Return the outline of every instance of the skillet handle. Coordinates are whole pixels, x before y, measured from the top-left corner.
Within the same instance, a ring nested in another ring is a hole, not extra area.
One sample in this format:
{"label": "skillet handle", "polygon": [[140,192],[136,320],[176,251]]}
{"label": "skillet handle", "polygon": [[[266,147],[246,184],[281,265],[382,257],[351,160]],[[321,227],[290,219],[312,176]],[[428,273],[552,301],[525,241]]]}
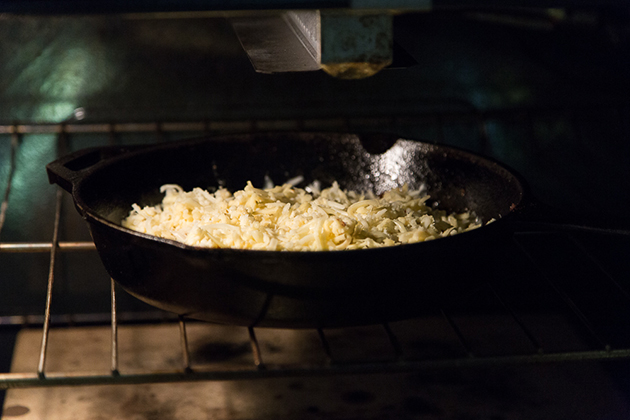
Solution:
{"label": "skillet handle", "polygon": [[95,147],[82,149],[62,157],[48,164],[46,167],[48,178],[50,184],[57,184],[67,191],[71,193],[75,185],[91,172],[91,169],[97,166],[101,163],[126,153],[147,147],[143,145],[135,145],[131,146],[113,146]]}

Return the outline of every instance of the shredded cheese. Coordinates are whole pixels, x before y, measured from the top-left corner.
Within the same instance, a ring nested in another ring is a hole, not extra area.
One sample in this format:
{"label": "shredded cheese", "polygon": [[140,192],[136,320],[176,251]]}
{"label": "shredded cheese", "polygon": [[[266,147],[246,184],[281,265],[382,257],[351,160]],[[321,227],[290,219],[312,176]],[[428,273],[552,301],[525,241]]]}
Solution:
{"label": "shredded cheese", "polygon": [[163,185],[160,190],[165,195],[161,204],[142,208],[134,203],[128,217],[122,221],[122,227],[195,246],[214,248],[235,248],[279,251],[283,250],[302,251],[351,250],[414,243],[452,235],[476,228],[481,225],[470,212],[448,214],[444,211],[426,205],[429,195],[421,196],[420,190],[409,190],[408,185],[385,192],[380,198],[374,195],[342,190],[336,182],[329,188],[321,190],[318,181],[304,190],[289,183],[258,190],[249,181],[244,189],[232,193],[221,187],[214,194],[197,187],[187,193],[178,185],[171,184]]}

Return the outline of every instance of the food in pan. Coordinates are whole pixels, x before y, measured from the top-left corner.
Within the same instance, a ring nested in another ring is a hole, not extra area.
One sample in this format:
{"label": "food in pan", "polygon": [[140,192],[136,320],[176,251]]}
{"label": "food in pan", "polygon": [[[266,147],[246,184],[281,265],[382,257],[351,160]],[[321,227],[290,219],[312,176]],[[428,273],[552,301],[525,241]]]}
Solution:
{"label": "food in pan", "polygon": [[194,246],[217,248],[232,248],[279,251],[315,251],[363,249],[413,243],[449,236],[479,227],[479,223],[471,212],[449,213],[427,205],[428,195],[423,195],[420,190],[410,190],[407,185],[386,192],[380,196],[341,189],[336,182],[330,187],[320,191],[317,182],[303,190],[288,183],[260,190],[248,182],[244,189],[232,193],[222,187],[213,193],[197,187],[187,193],[179,185],[169,184],[160,187],[165,194],[161,204],[142,208],[134,203],[128,217],[121,223],[126,228]]}

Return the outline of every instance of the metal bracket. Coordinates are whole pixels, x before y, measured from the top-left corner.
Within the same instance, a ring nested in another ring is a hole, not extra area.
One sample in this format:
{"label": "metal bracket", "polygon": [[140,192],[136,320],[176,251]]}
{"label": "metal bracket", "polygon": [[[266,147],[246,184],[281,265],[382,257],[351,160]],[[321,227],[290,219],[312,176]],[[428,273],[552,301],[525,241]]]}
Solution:
{"label": "metal bracket", "polygon": [[370,76],[391,64],[393,56],[393,16],[387,11],[351,10],[300,10],[280,12],[276,14],[255,17],[235,18],[231,20],[233,26],[256,71],[264,73],[323,70],[335,77],[353,79]]}

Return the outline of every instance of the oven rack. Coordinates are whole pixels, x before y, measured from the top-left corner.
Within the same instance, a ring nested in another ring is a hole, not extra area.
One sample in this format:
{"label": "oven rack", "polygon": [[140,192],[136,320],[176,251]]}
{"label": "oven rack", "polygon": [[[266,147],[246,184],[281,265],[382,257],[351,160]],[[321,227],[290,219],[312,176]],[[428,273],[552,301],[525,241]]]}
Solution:
{"label": "oven rack", "polygon": [[[265,355],[259,344],[256,327],[246,328],[251,350],[251,366],[234,369],[229,367],[215,366],[210,369],[196,366],[190,359],[187,326],[191,321],[181,317],[175,318],[165,313],[142,315],[118,314],[116,309],[116,286],[111,279],[111,314],[106,315],[111,326],[111,370],[107,375],[84,372],[46,372],[49,331],[57,325],[87,325],[104,323],[104,316],[99,314],[55,316],[51,314],[55,267],[60,252],[82,252],[95,250],[94,243],[59,241],[59,234],[63,192],[59,187],[56,194],[53,236],[50,242],[9,243],[0,241],[0,253],[49,253],[49,268],[44,316],[0,316],[0,324],[23,328],[41,324],[42,336],[38,365],[30,372],[0,373],[0,389],[71,385],[119,384],[229,380],[347,374],[363,374],[419,371],[429,369],[455,368],[560,362],[625,359],[630,358],[630,343],[626,346],[611,345],[605,332],[599,331],[603,321],[593,320],[567,292],[552,279],[544,278],[566,310],[565,314],[573,320],[594,345],[587,349],[582,348],[563,351],[546,350],[522,317],[518,305],[514,306],[492,282],[487,283],[486,292],[511,320],[513,325],[529,342],[529,351],[495,355],[477,355],[470,345],[471,339],[462,330],[448,308],[442,309],[439,315],[461,346],[461,355],[457,357],[439,357],[416,359],[407,356],[400,341],[388,322],[380,325],[388,340],[393,356],[387,360],[371,361],[355,360],[337,361],[328,339],[328,330],[316,329],[322,349],[326,356],[325,362],[317,364],[265,364]],[[331,129],[351,129],[367,121],[344,118],[324,120],[249,121],[168,123],[90,124],[67,123],[51,125],[0,125],[0,133],[11,134],[10,175],[4,192],[0,209],[0,235],[5,220],[15,167],[15,155],[19,145],[21,135],[35,133],[56,133],[59,153],[66,153],[69,136],[80,133],[109,133],[111,143],[115,145],[117,133],[132,132],[154,133],[159,141],[165,140],[165,132],[200,132],[207,133],[240,131],[309,129],[315,126]],[[181,368],[176,370],[127,373],[119,371],[118,326],[121,321],[127,323],[148,322],[176,322],[179,327],[181,354]],[[450,118],[466,118],[476,123],[482,150],[488,139],[486,123],[488,119],[507,115],[514,118],[514,114],[453,113],[449,114],[428,113],[417,118],[435,123],[442,131],[442,123]],[[515,235],[516,246],[535,268],[539,262],[526,243],[540,234],[545,241],[549,231],[540,232],[530,231]],[[596,261],[596,268],[626,305],[630,304],[630,297],[625,288],[609,275]],[[392,128],[401,123],[402,116],[368,121]],[[531,118],[528,112],[519,111],[515,118]],[[581,248],[587,257],[597,261],[587,250]],[[83,111],[78,109],[75,114],[78,120]]]}
{"label": "oven rack", "polygon": [[[514,322],[529,339],[532,349],[529,353],[494,356],[476,356],[452,316],[445,309],[441,310],[441,315],[459,341],[465,357],[454,358],[415,360],[406,358],[397,337],[387,322],[381,325],[388,338],[394,357],[388,360],[375,362],[353,361],[337,362],[328,342],[326,330],[316,329],[322,349],[326,354],[326,363],[312,365],[266,364],[257,338],[256,327],[239,327],[247,330],[252,359],[251,366],[238,368],[196,367],[191,362],[187,333],[187,324],[194,321],[161,312],[156,312],[138,316],[128,315],[122,317],[125,323],[143,322],[178,323],[182,369],[166,371],[155,371],[139,373],[124,373],[119,370],[118,332],[119,318],[116,309],[116,285],[111,279],[111,314],[97,314],[82,317],[69,315],[54,317],[50,316],[51,294],[54,278],[52,273],[49,279],[45,317],[2,317],[2,324],[20,325],[28,322],[31,327],[42,322],[42,338],[38,367],[32,372],[0,373],[0,389],[55,386],[160,383],[177,382],[239,380],[268,378],[320,376],[342,374],[367,374],[412,372],[430,369],[487,367],[492,366],[623,359],[630,358],[630,348],[615,349],[601,340],[579,309],[573,306],[574,313],[582,322],[584,327],[592,332],[602,345],[600,349],[562,352],[546,352],[515,311],[506,305],[505,309],[509,312]],[[111,321],[111,369],[108,375],[86,372],[46,372],[48,338],[51,326],[101,324],[108,315]],[[506,304],[490,285],[490,290],[501,303]],[[51,274],[54,269],[53,256],[51,256]]]}

